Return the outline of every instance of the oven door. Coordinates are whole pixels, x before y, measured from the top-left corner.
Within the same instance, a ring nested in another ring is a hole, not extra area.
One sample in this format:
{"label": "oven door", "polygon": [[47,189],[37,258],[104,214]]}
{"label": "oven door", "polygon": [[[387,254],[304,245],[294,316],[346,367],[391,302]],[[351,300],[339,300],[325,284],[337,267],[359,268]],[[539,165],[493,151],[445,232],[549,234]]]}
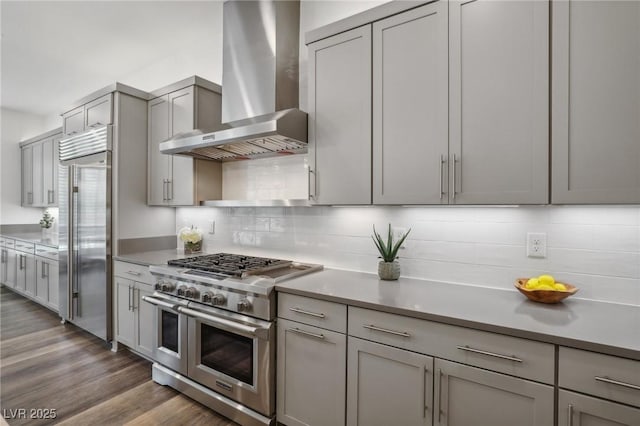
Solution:
{"label": "oven door", "polygon": [[204,306],[190,304],[189,308],[179,307],[178,310],[188,316],[188,327],[190,347],[188,357],[188,373],[189,377],[219,393],[232,399],[267,416],[273,415],[275,410],[275,330],[272,323]]}
{"label": "oven door", "polygon": [[154,293],[153,296],[144,296],[143,300],[155,306],[154,318],[156,335],[154,340],[153,357],[159,363],[179,373],[187,375],[187,341],[188,337],[187,326],[187,317],[183,314],[179,312],[178,307],[186,304],[185,301],[158,293]]}

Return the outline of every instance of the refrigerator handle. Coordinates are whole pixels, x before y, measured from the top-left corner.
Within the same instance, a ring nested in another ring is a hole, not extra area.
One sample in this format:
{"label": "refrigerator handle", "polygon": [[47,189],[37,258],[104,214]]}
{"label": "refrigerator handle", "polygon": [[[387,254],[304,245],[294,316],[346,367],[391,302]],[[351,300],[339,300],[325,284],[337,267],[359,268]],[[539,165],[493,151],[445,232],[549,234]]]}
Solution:
{"label": "refrigerator handle", "polygon": [[72,164],[69,169],[69,215],[68,238],[68,278],[69,282],[68,303],[69,319],[72,320],[75,318],[77,310],[77,272],[76,268],[77,262],[77,210],[77,196],[76,175],[77,167]]}

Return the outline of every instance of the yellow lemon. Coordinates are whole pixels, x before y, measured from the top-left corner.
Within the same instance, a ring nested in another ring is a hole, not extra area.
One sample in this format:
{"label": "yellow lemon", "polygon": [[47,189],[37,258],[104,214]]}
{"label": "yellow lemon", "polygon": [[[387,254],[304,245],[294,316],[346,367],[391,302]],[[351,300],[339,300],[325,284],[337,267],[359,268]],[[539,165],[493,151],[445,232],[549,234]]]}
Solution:
{"label": "yellow lemon", "polygon": [[565,285],[561,283],[555,283],[554,285],[554,289],[558,291],[566,291],[567,289]]}
{"label": "yellow lemon", "polygon": [[541,284],[535,289],[538,290],[554,290],[554,287],[551,285],[545,284]]}
{"label": "yellow lemon", "polygon": [[538,277],[539,283],[542,284],[550,286],[552,286],[555,284],[555,280],[553,276],[549,275],[542,275]]}
{"label": "yellow lemon", "polygon": [[536,278],[532,278],[528,280],[525,286],[525,288],[529,289],[533,289],[537,288],[539,284],[539,280]]}

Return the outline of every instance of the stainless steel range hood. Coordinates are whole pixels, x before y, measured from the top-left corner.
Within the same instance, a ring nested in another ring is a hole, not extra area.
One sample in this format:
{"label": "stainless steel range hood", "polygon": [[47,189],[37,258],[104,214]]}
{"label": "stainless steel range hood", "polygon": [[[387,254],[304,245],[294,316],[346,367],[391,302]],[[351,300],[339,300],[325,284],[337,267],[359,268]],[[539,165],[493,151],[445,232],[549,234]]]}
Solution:
{"label": "stainless steel range hood", "polygon": [[223,58],[222,121],[226,129],[210,133],[196,132],[179,135],[161,144],[160,149],[163,154],[179,154],[222,161],[227,161],[307,152],[307,114],[298,109],[299,1],[251,1],[229,0],[224,3],[223,28]]}

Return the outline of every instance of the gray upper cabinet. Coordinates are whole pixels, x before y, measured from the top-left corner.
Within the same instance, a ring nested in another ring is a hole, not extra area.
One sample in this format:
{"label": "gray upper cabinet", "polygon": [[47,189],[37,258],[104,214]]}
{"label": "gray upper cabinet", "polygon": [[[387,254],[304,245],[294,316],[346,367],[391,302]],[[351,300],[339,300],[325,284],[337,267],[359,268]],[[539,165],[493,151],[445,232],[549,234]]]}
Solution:
{"label": "gray upper cabinet", "polygon": [[552,203],[640,203],[640,77],[640,1],[553,1],[552,18],[552,73],[553,77],[552,92]]}
{"label": "gray upper cabinet", "polygon": [[48,207],[57,206],[58,190],[58,168],[59,164],[58,153],[58,143],[60,139],[60,128],[30,139],[21,143],[22,163],[21,167],[22,183],[22,207]]}
{"label": "gray upper cabinet", "polygon": [[[160,154],[160,144],[175,135],[199,129],[203,131],[212,131],[220,126],[221,94],[196,85],[190,85],[153,98],[148,104],[148,204],[159,206],[184,206],[195,205],[203,199],[216,199],[221,197],[221,181],[210,178],[221,174],[220,163],[197,159],[187,156]],[[200,180],[205,178],[206,182]]]}
{"label": "gray upper cabinet", "polygon": [[497,426],[530,425],[535,426],[546,426],[554,424],[554,388],[550,386],[436,358],[434,367],[435,375],[434,400],[434,424],[438,426],[490,425]]}
{"label": "gray upper cabinet", "polygon": [[109,93],[100,97],[70,111],[62,114],[63,120],[63,136],[71,136],[83,132],[92,128],[114,123],[113,122],[113,94]]}
{"label": "gray upper cabinet", "polygon": [[549,70],[549,5],[547,1],[526,1],[510,2],[482,0],[472,1],[456,1],[449,2],[449,91],[449,142],[450,202],[456,204],[548,204],[549,168],[548,108]]}
{"label": "gray upper cabinet", "polygon": [[440,1],[373,23],[373,204],[446,204],[448,200],[445,162],[448,156],[448,4]]}
{"label": "gray upper cabinet", "polygon": [[371,24],[309,44],[309,148],[310,196],[313,202],[326,205],[337,204],[372,204],[371,180]]}

